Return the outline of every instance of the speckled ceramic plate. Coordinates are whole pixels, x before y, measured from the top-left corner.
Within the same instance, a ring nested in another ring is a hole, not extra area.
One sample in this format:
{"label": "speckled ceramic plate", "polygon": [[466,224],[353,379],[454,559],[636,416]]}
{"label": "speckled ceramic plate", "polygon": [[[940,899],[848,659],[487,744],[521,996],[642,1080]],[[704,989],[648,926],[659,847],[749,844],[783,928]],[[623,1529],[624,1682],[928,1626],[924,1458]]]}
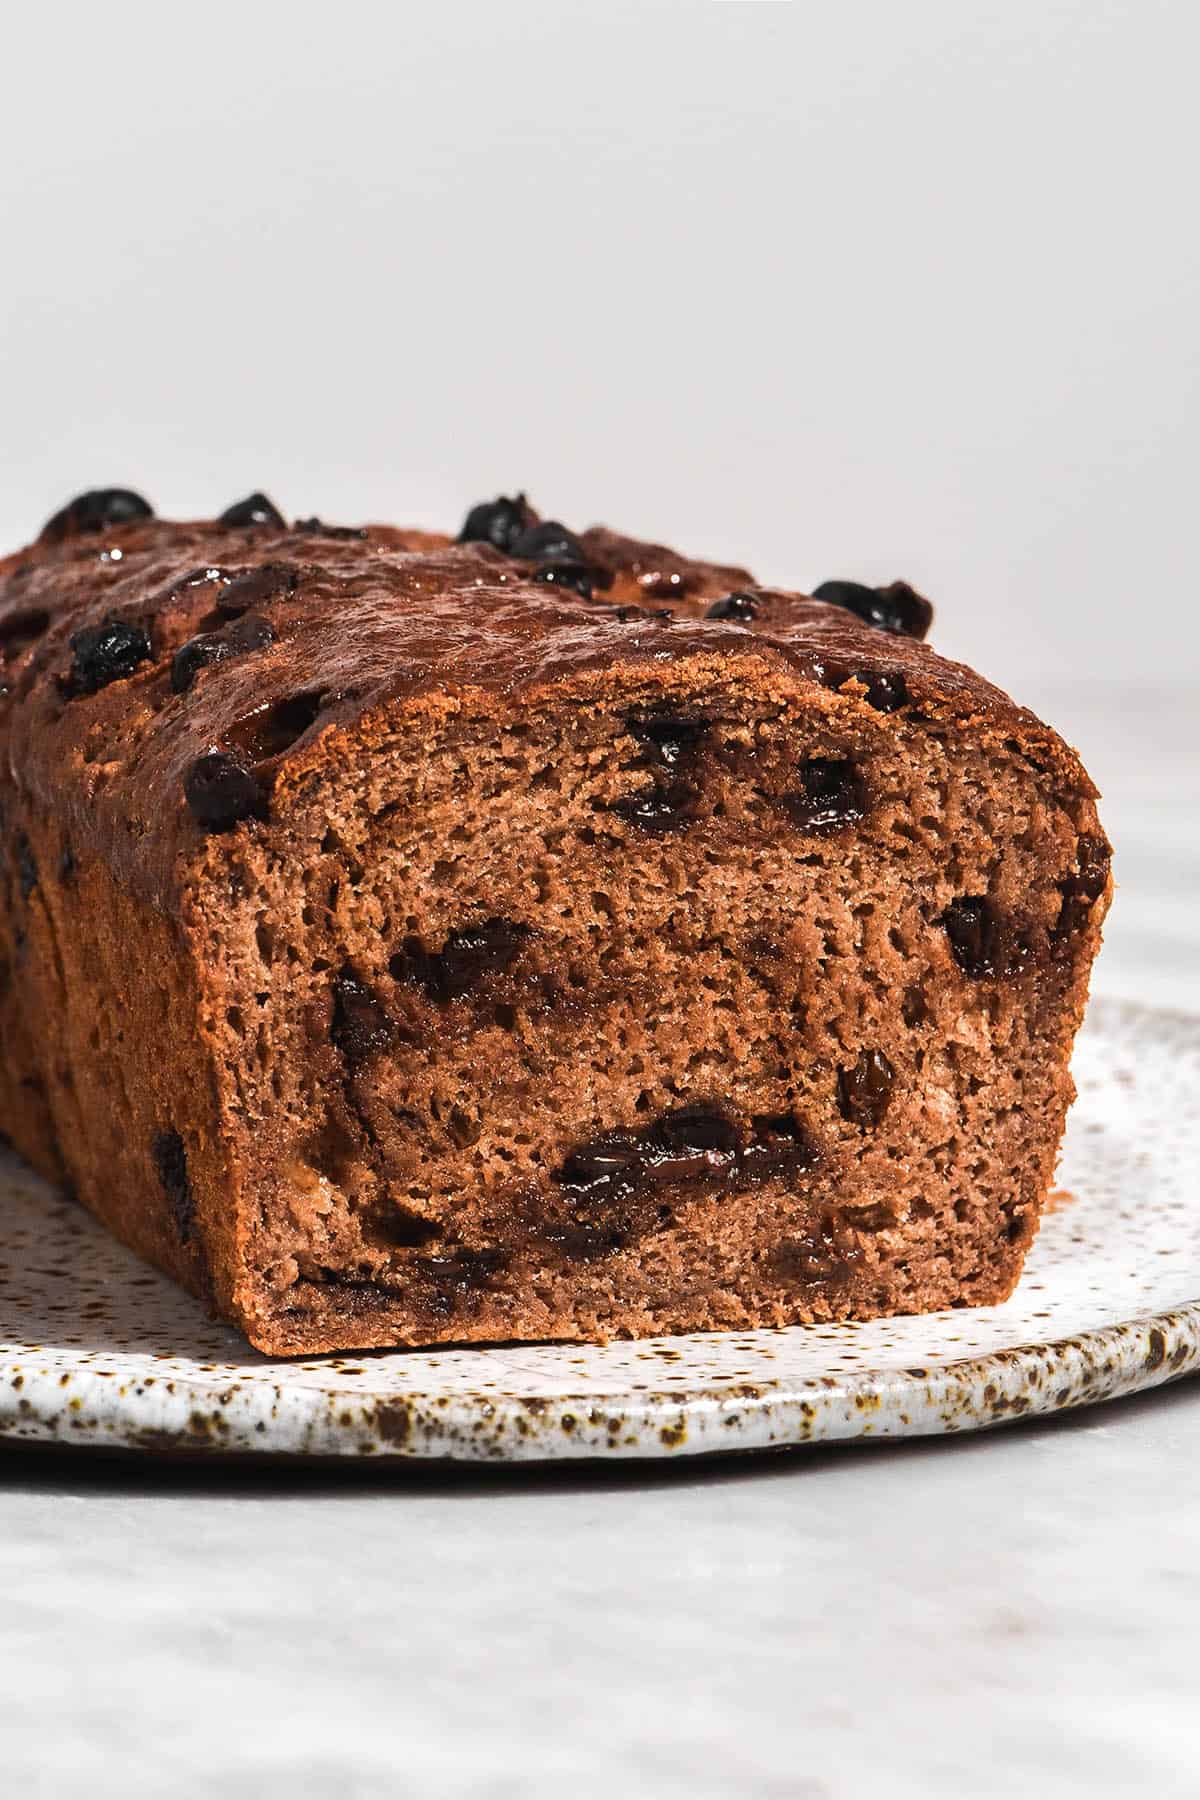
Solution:
{"label": "speckled ceramic plate", "polygon": [[1000,1307],[875,1322],[615,1344],[379,1354],[284,1363],[254,1355],[234,1331],[208,1320],[197,1304],[117,1246],[89,1217],[11,1160],[0,1162],[0,1438],[170,1452],[492,1460],[661,1457],[859,1438],[956,1432],[1115,1397],[1170,1380],[1200,1367],[1200,1019],[1096,1001],[1078,1046],[1075,1068],[1080,1091],[1069,1129],[1058,1191],[1015,1297]]}

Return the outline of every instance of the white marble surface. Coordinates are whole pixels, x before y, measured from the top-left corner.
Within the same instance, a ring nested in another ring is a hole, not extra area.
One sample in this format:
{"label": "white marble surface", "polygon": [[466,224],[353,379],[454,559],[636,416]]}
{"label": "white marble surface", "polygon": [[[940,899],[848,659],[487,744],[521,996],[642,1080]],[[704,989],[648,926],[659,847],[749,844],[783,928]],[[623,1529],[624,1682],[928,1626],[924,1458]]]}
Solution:
{"label": "white marble surface", "polygon": [[[1189,1796],[1200,1792],[1200,1381],[1086,1413],[954,1442],[802,1452],[792,1457],[654,1472],[446,1474],[379,1470],[203,1472],[22,1453],[0,1456],[0,1784],[15,1797],[344,1796],[756,1795],[835,1800],[865,1796]],[[1178,700],[1165,691],[1083,687],[1027,696],[1079,743],[1104,788],[1122,885],[1097,986],[1200,1011],[1200,854],[1195,837],[1200,756]]]}

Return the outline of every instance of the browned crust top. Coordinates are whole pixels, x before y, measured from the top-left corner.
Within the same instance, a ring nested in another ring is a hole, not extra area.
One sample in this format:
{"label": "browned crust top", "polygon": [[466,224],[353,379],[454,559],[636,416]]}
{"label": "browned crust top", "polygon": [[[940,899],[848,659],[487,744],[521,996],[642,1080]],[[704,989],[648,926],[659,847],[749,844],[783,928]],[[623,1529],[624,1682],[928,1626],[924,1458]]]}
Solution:
{"label": "browned crust top", "polygon": [[[876,629],[845,610],[794,592],[758,588],[746,569],[712,565],[596,527],[580,535],[589,560],[611,584],[588,597],[537,578],[536,567],[485,545],[382,525],[345,537],[322,528],[175,523],[154,519],[35,545],[0,562],[0,728],[7,779],[35,809],[62,813],[76,849],[97,851],[163,905],[169,903],[181,867],[197,851],[200,829],[184,799],[184,777],[198,758],[216,748],[272,760],[271,746],[255,738],[260,725],[299,697],[311,719],[276,759],[292,761],[332,726],[349,726],[376,709],[439,694],[502,708],[506,698],[650,664],[667,671],[691,657],[747,657],[830,690],[878,676],[901,678],[915,706],[1013,740],[1069,792],[1094,793],[1077,758],[1054,733],[965,666],[942,659],[924,643]],[[197,635],[229,627],[217,606],[233,579],[268,567],[286,572],[249,610],[269,628],[270,643],[200,667],[186,692],[172,690],[174,652]],[[151,652],[130,674],[92,692],[72,691],[73,637],[112,618],[145,631]],[[756,613],[749,623],[705,618],[714,599],[750,590]]]}

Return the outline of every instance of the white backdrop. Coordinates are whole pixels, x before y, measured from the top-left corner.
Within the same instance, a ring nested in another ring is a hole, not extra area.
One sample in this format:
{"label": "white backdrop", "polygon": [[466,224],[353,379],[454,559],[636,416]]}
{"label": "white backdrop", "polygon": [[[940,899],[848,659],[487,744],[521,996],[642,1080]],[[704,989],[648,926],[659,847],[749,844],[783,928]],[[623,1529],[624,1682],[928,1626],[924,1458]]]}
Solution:
{"label": "white backdrop", "polygon": [[912,578],[940,604],[937,644],[1023,692],[1064,677],[1194,677],[1199,659],[1195,527],[1200,430],[1197,66],[1200,6],[1156,0],[878,0],[850,5],[504,0],[504,4],[108,4],[7,12],[0,126],[0,543],[15,546],[76,488],[125,482],[174,514],[206,514],[261,484],[289,511],[455,525],[468,502],[517,484],[568,523],[602,520],[752,566],[762,578],[806,586],[832,574]]}

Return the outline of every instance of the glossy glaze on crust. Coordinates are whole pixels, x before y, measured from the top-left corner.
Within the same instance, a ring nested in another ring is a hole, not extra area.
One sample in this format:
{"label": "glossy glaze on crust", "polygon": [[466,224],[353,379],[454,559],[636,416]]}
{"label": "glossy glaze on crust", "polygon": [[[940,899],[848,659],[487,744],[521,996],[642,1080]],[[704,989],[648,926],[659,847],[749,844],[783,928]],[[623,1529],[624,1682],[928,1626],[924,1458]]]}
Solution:
{"label": "glossy glaze on crust", "polygon": [[[77,852],[97,851],[129,884],[162,908],[174,905],[203,830],[184,799],[187,774],[201,756],[231,750],[256,766],[267,796],[284,762],[291,772],[319,762],[321,735],[378,711],[477,694],[502,697],[650,664],[663,671],[695,656],[754,657],[831,690],[853,682],[906,698],[932,715],[1013,736],[1028,757],[1081,795],[1095,792],[1076,758],[1051,731],[972,671],[940,658],[922,642],[878,631],[846,611],[795,592],[757,587],[748,570],[705,563],[595,527],[577,537],[596,579],[590,598],[486,543],[458,543],[437,534],[375,525],[343,535],[312,520],[288,529],[148,520],[35,544],[0,563],[0,732],[9,778],[35,811],[56,809]],[[152,651],[131,673],[92,692],[73,687],[73,638],[119,620],[148,635]],[[177,693],[171,665],[185,643],[233,629],[252,612],[249,650],[213,659]],[[746,597],[733,618],[704,616],[730,592]],[[273,729],[280,708],[303,729],[290,734]]]}

